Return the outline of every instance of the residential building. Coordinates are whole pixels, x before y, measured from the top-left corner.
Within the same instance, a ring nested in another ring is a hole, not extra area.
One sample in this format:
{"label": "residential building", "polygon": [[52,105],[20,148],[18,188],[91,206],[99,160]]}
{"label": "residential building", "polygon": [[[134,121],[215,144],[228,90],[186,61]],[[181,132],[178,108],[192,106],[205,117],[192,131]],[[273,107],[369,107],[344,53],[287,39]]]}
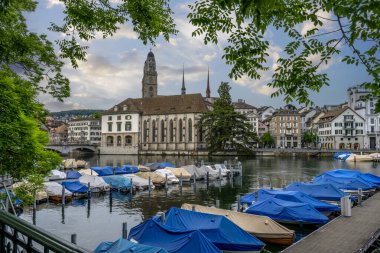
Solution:
{"label": "residential building", "polygon": [[240,113],[246,116],[249,124],[252,126],[252,130],[256,133],[258,133],[259,123],[258,125],[259,119],[258,121],[259,118],[257,114],[257,110],[256,107],[246,103],[245,100],[241,99],[238,99],[238,101],[232,103],[236,112]]}
{"label": "residential building", "polygon": [[365,121],[361,116],[349,107],[345,107],[334,110],[325,112],[323,116],[319,118],[318,125],[318,132],[320,147],[326,149],[358,149],[363,148],[364,144],[364,125]]}
{"label": "residential building", "polygon": [[273,137],[275,141],[275,146],[278,148],[301,148],[301,119],[300,115],[295,107],[287,105],[287,106],[274,112],[271,119],[270,123],[269,132]]}
{"label": "residential building", "polygon": [[302,134],[308,130],[307,123],[307,122],[317,114],[317,110],[309,107],[310,108],[302,108],[297,112],[300,114],[301,122],[301,134]]}
{"label": "residential building", "polygon": [[72,119],[72,120],[68,122],[68,142],[75,143],[83,143],[96,144],[100,144],[101,138],[101,128],[100,121],[99,119],[89,118],[79,118],[75,119]]}
{"label": "residential building", "polygon": [[257,112],[261,121],[263,121],[269,117],[273,115],[273,114],[276,110],[271,106],[263,106],[259,108],[258,107]]}
{"label": "residential building", "polygon": [[52,144],[60,144],[67,143],[68,141],[68,128],[66,124],[65,123],[61,123],[58,125],[51,125],[46,128],[48,128],[49,138],[49,143]]}

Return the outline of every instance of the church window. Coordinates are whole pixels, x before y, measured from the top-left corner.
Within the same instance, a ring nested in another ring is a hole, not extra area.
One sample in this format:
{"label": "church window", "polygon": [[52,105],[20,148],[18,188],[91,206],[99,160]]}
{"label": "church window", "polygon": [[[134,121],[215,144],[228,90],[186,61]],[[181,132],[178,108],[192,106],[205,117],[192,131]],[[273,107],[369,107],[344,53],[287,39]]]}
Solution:
{"label": "church window", "polygon": [[131,131],[131,122],[126,122],[125,125],[125,131]]}
{"label": "church window", "polygon": [[169,127],[169,136],[170,142],[173,142],[174,141],[173,130],[173,120],[170,120]]}
{"label": "church window", "polygon": [[164,120],[161,120],[161,142],[164,142],[165,140],[165,131],[166,133],[165,129],[166,131],[164,124]]}
{"label": "church window", "polygon": [[144,142],[148,142],[148,138],[149,128],[148,130],[146,119],[143,124],[143,140]]}
{"label": "church window", "polygon": [[117,146],[121,146],[121,136],[117,136]]}
{"label": "church window", "polygon": [[179,122],[179,141],[182,142],[183,140],[183,128],[182,119],[180,119]]}
{"label": "church window", "polygon": [[192,142],[192,121],[190,118],[188,121],[188,141],[191,142]]}
{"label": "church window", "polygon": [[152,142],[156,142],[157,140],[157,135],[156,126],[156,122],[157,121],[153,120],[152,125]]}
{"label": "church window", "polygon": [[125,137],[125,146],[133,145],[132,144],[132,136],[128,135]]}

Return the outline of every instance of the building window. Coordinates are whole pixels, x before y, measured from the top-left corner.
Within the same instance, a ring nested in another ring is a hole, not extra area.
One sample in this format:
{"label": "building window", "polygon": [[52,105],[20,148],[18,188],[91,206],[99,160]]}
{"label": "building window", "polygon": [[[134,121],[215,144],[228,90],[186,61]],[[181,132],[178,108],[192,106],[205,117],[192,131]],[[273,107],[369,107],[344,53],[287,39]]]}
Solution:
{"label": "building window", "polygon": [[108,123],[108,132],[112,132],[112,123]]}
{"label": "building window", "polygon": [[121,146],[121,136],[117,136],[117,146]]}
{"label": "building window", "polygon": [[125,131],[131,131],[131,122],[126,122],[125,125]]}
{"label": "building window", "polygon": [[180,119],[179,122],[179,142],[182,142],[183,140],[183,128],[182,119]]}
{"label": "building window", "polygon": [[157,140],[157,135],[156,126],[156,122],[157,121],[153,120],[152,125],[152,142],[156,142]]}
{"label": "building window", "polygon": [[131,119],[131,115],[126,115],[125,118],[126,120],[130,120]]}
{"label": "building window", "polygon": [[107,136],[107,146],[113,146],[113,136]]}
{"label": "building window", "polygon": [[170,142],[173,142],[174,138],[173,133],[173,120],[170,120],[169,127],[169,138]]}
{"label": "building window", "polygon": [[117,122],[117,131],[120,132],[121,130],[121,125],[122,123],[121,122]]}
{"label": "building window", "polygon": [[121,116],[119,116],[121,115],[117,116],[117,120],[121,120]]}
{"label": "building window", "polygon": [[147,122],[148,121],[144,120],[143,127],[143,138],[144,142],[148,142],[148,136],[149,130],[147,126]]}
{"label": "building window", "polygon": [[112,116],[108,116],[108,121],[112,121]]}
{"label": "building window", "polygon": [[192,142],[192,121],[190,118],[188,121],[188,141],[191,142]]}
{"label": "building window", "polygon": [[132,136],[128,135],[125,137],[125,146],[129,146],[132,145]]}
{"label": "building window", "polygon": [[165,140],[165,129],[166,131],[164,124],[164,120],[161,120],[161,142],[164,142]]}

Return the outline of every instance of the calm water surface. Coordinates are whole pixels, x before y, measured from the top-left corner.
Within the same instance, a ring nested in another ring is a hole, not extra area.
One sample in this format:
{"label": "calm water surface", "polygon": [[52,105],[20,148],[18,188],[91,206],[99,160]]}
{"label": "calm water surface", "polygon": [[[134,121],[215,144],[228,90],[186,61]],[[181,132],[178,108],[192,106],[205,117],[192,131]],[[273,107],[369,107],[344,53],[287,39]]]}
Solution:
{"label": "calm water surface", "polygon": [[[226,209],[236,209],[237,204],[236,200],[237,196],[245,194],[259,188],[280,187],[295,181],[310,181],[312,177],[325,171],[338,168],[353,169],[380,176],[380,165],[372,163],[345,163],[329,159],[309,158],[289,158],[257,157],[255,158],[239,158],[243,165],[243,176],[212,182],[208,185],[204,182],[198,182],[195,186],[189,183],[184,183],[182,189],[177,185],[171,186],[167,189],[156,189],[151,192],[140,192],[133,196],[114,192],[111,200],[108,193],[100,196],[93,196],[91,200],[75,200],[64,207],[58,204],[50,203],[39,205],[36,217],[36,225],[70,241],[70,234],[77,233],[77,244],[91,250],[101,242],[107,240],[113,241],[121,237],[122,223],[128,222],[128,230],[161,211],[165,211],[173,206],[180,207],[182,203],[195,203],[210,206],[215,205],[216,198],[220,200],[220,207]],[[199,163],[202,159],[207,163],[216,163],[231,159],[230,157],[219,157],[211,159],[204,157],[147,157],[108,155],[101,156],[83,157],[93,166],[101,166],[110,165],[115,166],[125,164],[143,164],[147,162],[163,161],[172,162],[178,166],[182,165]],[[32,223],[32,212],[25,209],[20,217]],[[297,238],[302,237],[312,231],[305,229],[297,229]],[[273,252],[281,250],[270,245],[266,247]]]}

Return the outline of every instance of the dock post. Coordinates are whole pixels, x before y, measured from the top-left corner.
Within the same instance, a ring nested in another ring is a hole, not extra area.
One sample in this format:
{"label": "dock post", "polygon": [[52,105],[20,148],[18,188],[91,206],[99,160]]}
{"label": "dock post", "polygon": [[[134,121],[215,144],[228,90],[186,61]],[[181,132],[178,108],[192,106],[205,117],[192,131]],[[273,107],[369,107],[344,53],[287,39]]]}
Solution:
{"label": "dock post", "polygon": [[237,211],[240,212],[241,211],[240,196],[241,195],[237,195],[237,199],[236,197],[237,201]]}
{"label": "dock post", "polygon": [[168,187],[168,177],[166,173],[165,175],[165,189],[169,188]]}
{"label": "dock post", "polygon": [[207,189],[209,185],[209,173],[207,170],[206,175],[206,177]]}
{"label": "dock post", "polygon": [[149,174],[148,181],[148,189],[150,195],[151,189],[151,178]]}
{"label": "dock post", "polygon": [[180,173],[180,183],[179,181],[180,187],[182,187],[183,178],[182,177],[182,173]]}
{"label": "dock post", "polygon": [[33,225],[36,225],[36,191],[34,195],[33,206]]}
{"label": "dock post", "polygon": [[201,166],[204,166],[204,160],[201,160]]}
{"label": "dock post", "polygon": [[87,191],[88,199],[92,198],[91,197],[91,190],[90,185],[91,187],[90,182],[88,182],[88,193]]}
{"label": "dock post", "polygon": [[219,168],[219,180],[222,180],[221,168]]}
{"label": "dock post", "polygon": [[216,199],[216,208],[219,208],[220,206],[220,200],[218,199]]}
{"label": "dock post", "polygon": [[196,210],[195,205],[192,205],[192,211],[195,212]]}
{"label": "dock post", "polygon": [[346,196],[341,198],[341,214],[346,217],[351,217],[351,201],[349,196]]}
{"label": "dock post", "polygon": [[112,181],[110,184],[109,200],[110,209],[110,213],[112,213],[112,201],[113,203],[112,198]]}
{"label": "dock post", "polygon": [[124,222],[122,225],[122,237],[123,239],[127,239],[128,238],[127,223],[128,222]]}
{"label": "dock post", "polygon": [[161,218],[162,224],[164,224],[165,226],[166,221],[166,217],[164,212],[161,213]]}
{"label": "dock post", "polygon": [[133,178],[131,178],[131,184],[130,188],[131,198],[133,194]]}
{"label": "dock post", "polygon": [[361,206],[362,204],[362,196],[363,192],[361,188],[359,188],[358,191],[358,205]]}
{"label": "dock post", "polygon": [[71,234],[71,243],[76,244],[77,244],[77,234],[73,233],[75,234]]}
{"label": "dock post", "polygon": [[196,174],[194,172],[193,177],[193,181],[195,187],[196,181]]}
{"label": "dock post", "polygon": [[116,175],[116,169],[117,168],[113,167],[113,175]]}
{"label": "dock post", "polygon": [[62,186],[62,205],[65,205],[65,188],[66,187]]}

